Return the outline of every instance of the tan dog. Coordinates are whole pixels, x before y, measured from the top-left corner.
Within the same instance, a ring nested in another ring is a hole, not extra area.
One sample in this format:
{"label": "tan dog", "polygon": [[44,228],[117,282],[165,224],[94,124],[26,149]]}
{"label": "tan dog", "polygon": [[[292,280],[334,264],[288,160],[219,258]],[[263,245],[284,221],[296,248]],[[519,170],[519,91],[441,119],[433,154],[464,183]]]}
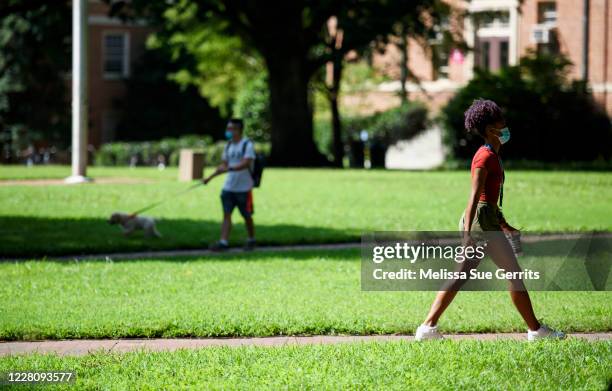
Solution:
{"label": "tan dog", "polygon": [[115,212],[111,216],[108,222],[112,225],[118,224],[121,226],[123,234],[127,236],[137,230],[143,230],[145,237],[156,237],[160,238],[162,235],[157,231],[154,219],[150,217],[129,215],[125,213]]}

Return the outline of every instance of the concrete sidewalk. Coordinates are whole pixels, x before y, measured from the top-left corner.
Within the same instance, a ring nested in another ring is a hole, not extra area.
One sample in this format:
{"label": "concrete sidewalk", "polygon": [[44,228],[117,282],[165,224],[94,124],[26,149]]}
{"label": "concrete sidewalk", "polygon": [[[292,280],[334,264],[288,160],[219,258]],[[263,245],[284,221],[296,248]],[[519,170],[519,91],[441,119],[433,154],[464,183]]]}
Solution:
{"label": "concrete sidewalk", "polygon": [[[240,247],[235,247],[223,252],[213,252],[207,249],[167,250],[162,250],[106,253],[92,254],[52,256],[47,256],[43,258],[48,261],[72,261],[105,260],[109,261],[120,260],[154,259],[180,257],[195,257],[218,256],[224,254],[243,254],[246,252]],[[260,252],[271,252],[304,251],[309,250],[313,251],[326,250],[358,249],[362,246],[360,242],[347,242],[345,243],[278,245],[259,246],[253,251]],[[586,232],[584,233],[567,233],[527,234],[521,237],[521,241],[525,243],[531,243],[556,240],[576,240],[589,235],[594,238],[612,238],[612,232],[598,232],[592,233]],[[38,259],[41,257],[4,257],[0,256],[0,262],[29,261],[27,260]]]}
{"label": "concrete sidewalk", "polygon": [[[129,339],[107,340],[77,340],[0,342],[0,356],[33,353],[55,353],[59,355],[84,355],[92,352],[121,353],[140,350],[157,351],[173,351],[179,349],[194,349],[218,346],[234,347],[241,346],[275,346],[346,343],[355,342],[386,341],[414,341],[414,335],[382,335],[360,336],[324,336],[289,336],[242,338],[213,338],[191,339]],[[484,341],[501,340],[513,340],[526,341],[526,333],[494,333],[490,334],[449,334],[444,337],[451,340],[480,340]],[[581,333],[569,334],[568,338],[578,338],[591,341],[598,340],[612,340],[612,333]]]}

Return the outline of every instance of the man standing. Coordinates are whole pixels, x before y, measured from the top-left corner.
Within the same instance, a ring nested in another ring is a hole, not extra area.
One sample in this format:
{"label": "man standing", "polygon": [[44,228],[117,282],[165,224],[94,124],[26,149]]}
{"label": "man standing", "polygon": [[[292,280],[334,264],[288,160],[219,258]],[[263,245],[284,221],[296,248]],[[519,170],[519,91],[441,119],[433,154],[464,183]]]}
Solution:
{"label": "man standing", "polygon": [[229,248],[228,241],[232,226],[231,217],[234,207],[238,208],[245,221],[248,237],[244,250],[252,250],[256,244],[252,214],[254,213],[252,191],[254,183],[251,173],[255,156],[253,141],[243,137],[243,121],[239,119],[231,119],[228,123],[225,134],[229,141],[222,154],[222,163],[218,166],[213,174],[203,180],[204,185],[220,174],[227,173],[226,179],[221,194],[221,199],[223,210],[223,220],[220,240],[209,248],[214,251],[223,251]]}

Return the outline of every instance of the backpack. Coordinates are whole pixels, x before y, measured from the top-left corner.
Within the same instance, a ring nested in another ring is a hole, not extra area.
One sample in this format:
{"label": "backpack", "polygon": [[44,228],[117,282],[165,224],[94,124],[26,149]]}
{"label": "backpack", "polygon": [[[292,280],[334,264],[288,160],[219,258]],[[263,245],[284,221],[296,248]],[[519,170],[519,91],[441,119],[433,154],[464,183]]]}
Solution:
{"label": "backpack", "polygon": [[[255,153],[255,158],[253,162],[253,168],[248,170],[253,180],[254,187],[259,187],[261,183],[263,172],[265,165],[265,155],[261,153]],[[247,144],[252,141],[249,139],[245,139],[247,140],[243,143],[242,150],[242,156],[244,157],[246,150]],[[227,143],[225,148],[227,153],[231,141]]]}

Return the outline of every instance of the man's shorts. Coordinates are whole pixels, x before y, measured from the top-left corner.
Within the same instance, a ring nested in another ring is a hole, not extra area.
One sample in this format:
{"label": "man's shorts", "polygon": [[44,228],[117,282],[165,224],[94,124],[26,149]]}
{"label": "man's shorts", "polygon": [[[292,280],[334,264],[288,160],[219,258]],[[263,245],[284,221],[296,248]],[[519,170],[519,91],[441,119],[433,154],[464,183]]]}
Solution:
{"label": "man's shorts", "polygon": [[239,207],[238,208],[241,214],[245,218],[249,218],[254,212],[253,202],[252,191],[242,192],[235,192],[224,190],[222,190],[221,195],[221,199],[224,213],[232,213],[235,207]]}

